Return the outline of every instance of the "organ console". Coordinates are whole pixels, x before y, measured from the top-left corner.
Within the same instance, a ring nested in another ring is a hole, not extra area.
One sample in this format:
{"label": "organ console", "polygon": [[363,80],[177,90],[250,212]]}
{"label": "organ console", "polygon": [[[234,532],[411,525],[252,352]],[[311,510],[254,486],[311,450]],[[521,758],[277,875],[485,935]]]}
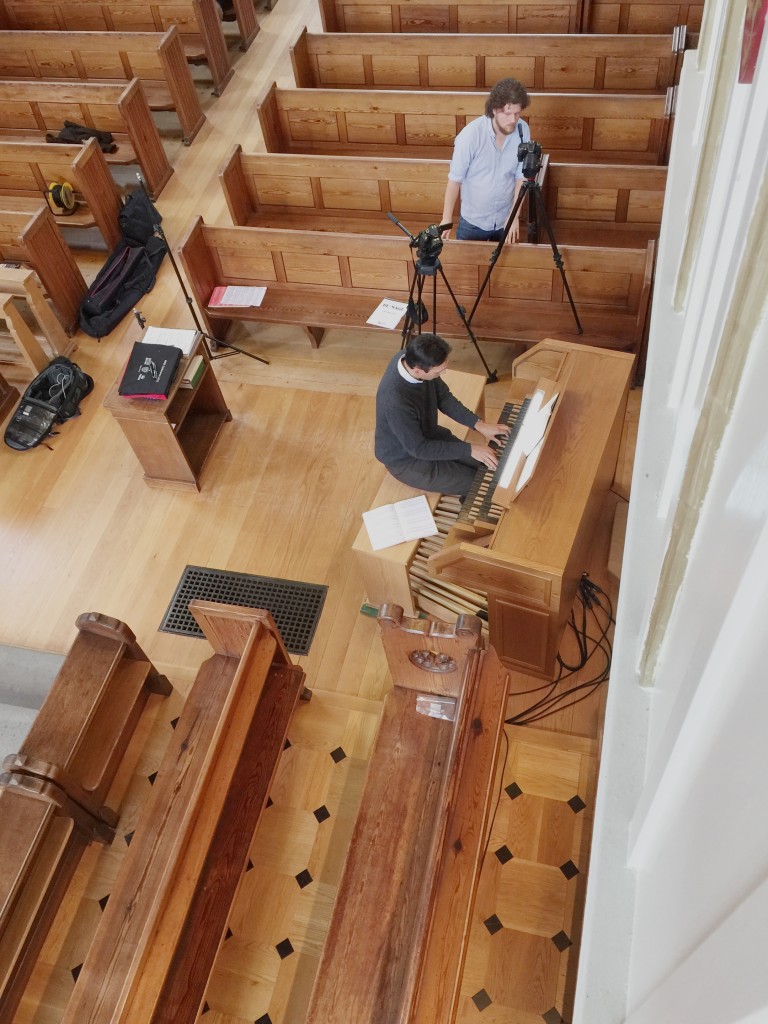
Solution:
{"label": "organ console", "polygon": [[491,643],[506,666],[546,678],[553,677],[558,649],[582,573],[590,570],[589,550],[616,465],[634,357],[629,354],[546,338],[515,361],[508,399],[513,423],[539,375],[550,380],[560,392],[536,469],[526,488],[512,501],[508,495],[500,505],[493,475],[482,470],[462,509],[455,498],[440,497],[435,510],[440,536],[381,552],[375,572],[370,570],[369,554],[360,561],[369,602],[377,606],[394,599],[410,613],[422,611],[449,621],[462,613],[474,613],[487,620]]}

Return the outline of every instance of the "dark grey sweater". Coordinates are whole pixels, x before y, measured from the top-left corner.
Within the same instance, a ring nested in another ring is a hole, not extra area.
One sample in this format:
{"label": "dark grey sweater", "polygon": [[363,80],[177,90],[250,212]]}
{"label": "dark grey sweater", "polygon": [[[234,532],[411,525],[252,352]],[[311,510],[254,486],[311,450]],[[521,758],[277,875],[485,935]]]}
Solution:
{"label": "dark grey sweater", "polygon": [[390,469],[402,468],[415,459],[434,461],[465,459],[471,456],[471,445],[454,437],[449,431],[439,426],[437,420],[438,409],[457,422],[472,428],[480,418],[454,397],[442,379],[410,383],[400,375],[397,365],[403,354],[399,351],[390,362],[379,384],[376,401],[375,457]]}

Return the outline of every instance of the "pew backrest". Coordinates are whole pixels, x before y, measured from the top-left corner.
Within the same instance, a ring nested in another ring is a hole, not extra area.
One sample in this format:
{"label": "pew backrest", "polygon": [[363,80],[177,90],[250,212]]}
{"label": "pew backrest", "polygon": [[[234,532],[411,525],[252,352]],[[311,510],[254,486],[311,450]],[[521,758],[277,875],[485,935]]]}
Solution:
{"label": "pew backrest", "polygon": [[84,82],[51,83],[44,81],[0,81],[0,139],[32,140],[39,141],[48,133],[56,134],[63,127],[64,119],[112,133],[118,146],[113,162],[135,162],[139,164],[148,189],[154,197],[158,195],[171,175],[172,170],[139,80],[134,78],[128,83],[111,84]]}
{"label": "pew backrest", "polygon": [[[445,160],[452,156],[454,138],[467,122],[483,115],[485,96],[471,92],[437,92],[330,89],[279,89],[274,83],[261,95],[257,109],[267,152],[324,153],[329,155],[402,156]],[[667,96],[653,95],[532,93],[525,117],[532,135],[554,161],[657,164],[666,162],[670,123]]]}
{"label": "pew backrest", "polygon": [[[215,0],[97,0],[85,0],[72,4],[57,0],[30,0],[0,0],[0,28],[55,32],[80,31],[135,32],[164,32],[176,24],[188,59],[202,57],[207,61],[217,96],[234,75]],[[236,0],[238,10],[243,4],[243,0]]]}
{"label": "pew backrest", "polygon": [[204,116],[185,56],[177,26],[172,26],[165,32],[102,32],[0,31],[0,78],[40,79],[50,81],[128,81],[137,77],[142,83],[151,109],[176,109],[185,144],[190,143],[204,122]]}
{"label": "pew backrest", "polygon": [[582,0],[568,0],[561,2],[542,0],[532,4],[513,2],[488,3],[483,0],[421,0],[417,3],[407,0],[319,0],[323,32],[362,32],[399,33],[403,32],[499,34],[522,33],[556,33],[579,32],[582,20]]}
{"label": "pew backrest", "polygon": [[397,37],[395,46],[390,36],[372,33],[337,33],[313,34],[303,28],[290,50],[296,85],[302,88],[344,88],[458,90],[488,90],[499,80],[512,74],[533,91],[576,92],[663,93],[677,81],[679,54],[673,50],[673,35],[642,36],[569,34],[551,35],[510,35],[506,36],[404,33]]}
{"label": "pew backrest", "polygon": [[[0,196],[24,197],[31,200],[42,199],[46,191],[52,183],[69,182],[73,187],[79,207],[74,222],[93,223],[99,229],[109,249],[113,249],[122,236],[117,219],[123,202],[96,139],[89,139],[85,145],[51,145],[46,143],[0,140]],[[56,218],[61,225],[70,225],[74,218],[67,216]]]}
{"label": "pew backrest", "polygon": [[26,262],[36,273],[56,310],[66,331],[74,330],[78,321],[79,306],[86,290],[85,281],[72,253],[66,244],[51,212],[47,207],[42,207],[33,213],[4,210],[0,196],[0,260]]}
{"label": "pew backrest", "polygon": [[[412,236],[440,219],[448,170],[448,161],[357,157],[353,159],[287,154],[246,154],[236,144],[219,175],[233,222],[237,225],[280,228],[345,231],[401,235],[401,230],[385,215],[391,211]],[[649,239],[659,237],[667,168],[643,165],[562,164],[545,160],[539,181],[546,211],[559,242],[599,246],[644,247]],[[538,237],[527,240],[549,244],[544,227],[539,225]],[[520,240],[526,240],[524,228]]]}
{"label": "pew backrest", "polygon": [[[412,280],[411,250],[407,238],[284,229],[206,226],[198,217],[188,230],[179,251],[193,295],[214,334],[214,318],[225,330],[232,318],[324,327],[367,327],[367,319],[384,297],[406,301]],[[569,339],[577,333],[568,301],[550,246],[516,245],[504,246],[471,325],[476,334],[490,340],[518,340],[528,344],[563,332]],[[583,325],[585,343],[634,349],[640,342],[646,321],[655,249],[651,241],[645,249],[560,248],[567,276]],[[452,241],[444,246],[439,260],[458,302],[470,310],[488,271],[488,244]],[[266,294],[260,307],[232,309],[211,306],[209,300],[215,287],[228,284],[266,286]],[[441,333],[463,337],[466,333],[441,277],[436,282]]]}
{"label": "pew backrest", "polygon": [[704,3],[677,3],[672,0],[650,0],[641,4],[634,4],[627,0],[584,0],[582,32],[611,33],[615,32],[631,34],[657,33],[671,31],[677,26],[686,26],[692,33],[697,33],[701,27]]}

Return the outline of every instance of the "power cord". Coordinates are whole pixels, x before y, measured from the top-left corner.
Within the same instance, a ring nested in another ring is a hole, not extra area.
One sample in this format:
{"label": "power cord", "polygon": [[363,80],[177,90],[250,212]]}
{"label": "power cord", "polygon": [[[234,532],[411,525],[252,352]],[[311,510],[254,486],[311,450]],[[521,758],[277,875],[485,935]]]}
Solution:
{"label": "power cord", "polygon": [[[575,640],[579,656],[577,664],[570,665],[558,654],[557,659],[558,669],[556,677],[552,682],[528,691],[524,691],[519,695],[531,694],[546,688],[547,693],[524,710],[505,720],[505,724],[526,725],[540,720],[583,701],[592,695],[609,678],[612,656],[612,646],[608,634],[615,621],[612,602],[604,590],[589,577],[588,573],[583,573],[577,591],[581,614],[579,625],[572,610],[568,625]],[[558,693],[557,689],[560,684],[582,670],[590,658],[602,656],[602,665],[593,677]],[[592,636],[588,630],[588,617],[592,620],[591,625],[596,626],[599,636]],[[567,699],[578,693],[582,694],[572,700]]]}

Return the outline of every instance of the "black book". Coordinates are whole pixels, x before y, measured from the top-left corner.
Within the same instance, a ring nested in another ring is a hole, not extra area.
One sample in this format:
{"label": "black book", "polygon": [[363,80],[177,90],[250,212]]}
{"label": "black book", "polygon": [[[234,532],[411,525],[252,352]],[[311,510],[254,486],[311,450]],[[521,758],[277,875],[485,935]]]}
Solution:
{"label": "black book", "polygon": [[167,398],[183,354],[181,349],[175,346],[135,342],[117,392],[124,397]]}

